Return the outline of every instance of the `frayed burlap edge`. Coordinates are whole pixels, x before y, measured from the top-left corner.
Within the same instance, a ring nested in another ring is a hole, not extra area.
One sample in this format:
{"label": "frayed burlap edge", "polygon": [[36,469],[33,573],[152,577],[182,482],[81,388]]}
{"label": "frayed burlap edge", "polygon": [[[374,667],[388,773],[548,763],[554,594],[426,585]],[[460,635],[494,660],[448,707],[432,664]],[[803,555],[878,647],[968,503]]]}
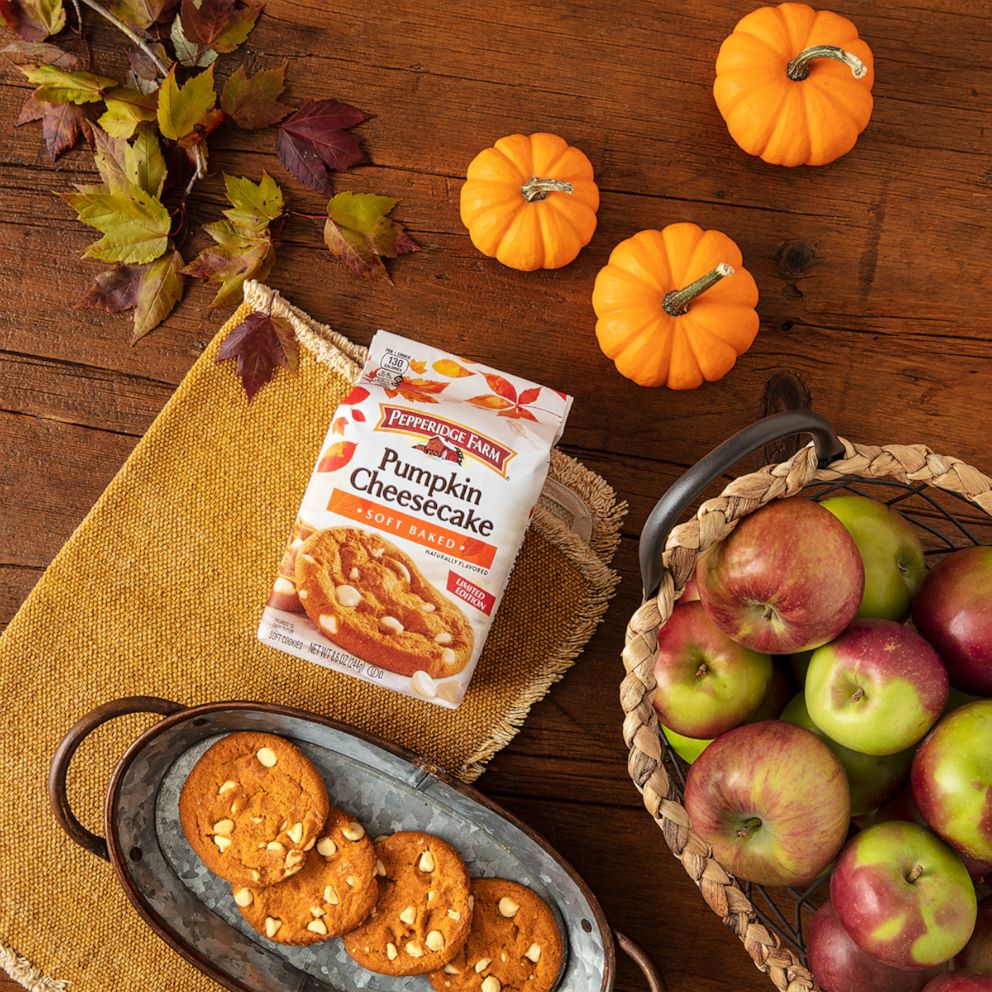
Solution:
{"label": "frayed burlap edge", "polygon": [[7,945],[0,943],[0,966],[6,974],[30,992],[66,992],[70,983],[65,980],[59,980],[51,978],[45,975]]}

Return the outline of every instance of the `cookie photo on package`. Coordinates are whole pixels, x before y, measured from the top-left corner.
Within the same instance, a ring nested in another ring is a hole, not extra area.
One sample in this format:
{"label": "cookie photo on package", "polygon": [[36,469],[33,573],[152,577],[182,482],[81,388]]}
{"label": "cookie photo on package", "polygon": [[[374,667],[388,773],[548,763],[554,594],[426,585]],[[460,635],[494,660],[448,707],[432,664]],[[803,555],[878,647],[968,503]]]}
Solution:
{"label": "cookie photo on package", "polygon": [[572,397],[384,331],[378,331],[357,384],[335,412],[297,515],[259,626],[258,638],[270,647],[450,709],[463,699],[549,469],[551,450],[563,431]]}

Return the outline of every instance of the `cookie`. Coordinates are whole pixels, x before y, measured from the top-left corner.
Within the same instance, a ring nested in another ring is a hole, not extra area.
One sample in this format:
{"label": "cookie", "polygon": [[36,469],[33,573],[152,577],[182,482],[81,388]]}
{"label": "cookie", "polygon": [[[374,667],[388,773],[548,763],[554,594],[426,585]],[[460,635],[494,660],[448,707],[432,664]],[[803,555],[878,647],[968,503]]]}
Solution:
{"label": "cookie", "polygon": [[191,847],[210,870],[233,885],[266,886],[280,882],[302,869],[308,852],[314,846],[327,817],[328,801],[324,781],[299,748],[279,736],[252,732],[231,733],[210,747],[189,773],[179,798],[180,823]]}
{"label": "cookie", "polygon": [[243,916],[260,933],[279,944],[302,945],[315,943],[351,930],[366,919],[377,902],[376,857],[372,843],[361,824],[345,811],[331,806],[324,828],[303,868],[291,878],[277,885],[265,888],[233,886],[232,895]]}
{"label": "cookie", "polygon": [[394,976],[423,974],[440,968],[460,951],[467,937],[471,922],[470,881],[467,869],[456,851],[441,839],[425,833],[401,832],[375,841],[375,850],[380,863],[379,898],[371,916],[364,924],[344,936],[344,948],[357,963],[374,972]]}
{"label": "cookie", "polygon": [[424,578],[410,557],[377,534],[352,528],[332,528],[310,535],[297,554],[295,580],[298,597],[311,621],[324,636],[360,659],[397,674],[412,676],[416,671],[424,671],[435,680],[462,672],[472,655],[473,631],[461,610]]}
{"label": "cookie", "polygon": [[465,946],[450,962],[427,976],[432,986],[438,992],[549,992],[558,979],[562,958],[562,939],[559,927],[548,905],[531,890],[515,882],[499,879],[473,879],[471,886],[474,905],[471,929]]}

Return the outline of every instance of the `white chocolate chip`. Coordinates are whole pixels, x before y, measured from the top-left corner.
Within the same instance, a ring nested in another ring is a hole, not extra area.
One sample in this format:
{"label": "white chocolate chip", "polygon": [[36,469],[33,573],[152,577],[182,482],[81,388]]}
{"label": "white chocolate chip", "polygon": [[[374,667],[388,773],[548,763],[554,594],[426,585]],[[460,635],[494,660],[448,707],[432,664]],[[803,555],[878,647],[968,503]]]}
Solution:
{"label": "white chocolate chip", "polygon": [[480,973],[486,969],[491,962],[491,958],[481,958],[474,964],[474,969],[476,973]]}
{"label": "white chocolate chip", "polygon": [[234,829],[235,825],[233,820],[225,818],[218,821],[213,825],[213,833],[223,836],[230,836]]}
{"label": "white chocolate chip", "polygon": [[352,586],[344,584],[335,587],[335,596],[337,603],[344,607],[352,608],[357,606],[362,600],[362,594]]}
{"label": "white chocolate chip", "polygon": [[411,580],[411,574],[404,564],[396,560],[390,559],[389,565],[397,571],[405,581],[409,583]]}
{"label": "white chocolate chip", "polygon": [[431,613],[435,612],[436,608],[434,604],[428,602],[424,602],[421,606],[421,610],[426,613]]}
{"label": "white chocolate chip", "polygon": [[500,981],[493,975],[488,975],[483,981],[481,985],[481,992],[501,992],[502,987]]}
{"label": "white chocolate chip", "polygon": [[323,917],[327,912],[318,906],[311,906],[310,911],[313,918],[318,918]]}
{"label": "white chocolate chip", "polygon": [[428,890],[427,895],[427,903],[429,904],[434,901],[435,895],[434,890]]}
{"label": "white chocolate chip", "polygon": [[349,572],[349,576],[348,576],[350,580],[359,580],[359,571],[357,567],[352,567]]}
{"label": "white chocolate chip", "polygon": [[297,594],[298,598],[302,601],[306,600],[308,597],[308,591],[306,588],[298,590]]}
{"label": "white chocolate chip", "polygon": [[232,780],[226,780],[219,788],[218,795],[223,795],[237,787],[237,783]]}
{"label": "white chocolate chip", "polygon": [[307,930],[321,935],[326,935],[328,931],[326,926],[322,920],[318,919],[313,919],[307,925]]}
{"label": "white chocolate chip", "polygon": [[451,643],[453,639],[451,634],[447,632],[441,632],[435,635],[434,640],[438,645],[447,645]]}
{"label": "white chocolate chip", "polygon": [[316,841],[316,837],[311,837],[303,847],[303,851],[308,851],[312,849],[315,845]]}
{"label": "white chocolate chip", "polygon": [[259,871],[254,868],[251,872],[251,876],[254,882],[259,882],[261,877]]}
{"label": "white chocolate chip", "polygon": [[273,587],[273,591],[284,595],[290,595],[296,591],[295,583],[281,576],[276,578]]}
{"label": "white chocolate chip", "polygon": [[346,883],[349,887],[354,888],[359,885],[359,880],[357,876],[353,875],[348,875],[346,878]]}
{"label": "white chocolate chip", "polygon": [[505,896],[500,899],[498,906],[499,913],[506,918],[513,918],[520,908],[518,903],[508,896]]}
{"label": "white chocolate chip", "polygon": [[436,930],[431,930],[426,934],[425,942],[429,950],[436,952],[442,950],[445,944],[444,938],[440,931]]}
{"label": "white chocolate chip", "polygon": [[507,955],[505,951],[501,951],[500,956],[500,960],[504,963],[508,960]]}
{"label": "white chocolate chip", "polygon": [[420,871],[427,873],[434,871],[435,863],[433,856],[428,849],[421,854],[418,864]]}
{"label": "white chocolate chip", "polygon": [[266,917],[264,925],[266,936],[271,939],[275,937],[282,925],[282,921],[278,918]]}
{"label": "white chocolate chip", "polygon": [[411,676],[410,683],[410,688],[415,694],[428,699],[434,698],[436,694],[435,681],[425,670],[418,670]]}
{"label": "white chocolate chip", "polygon": [[241,805],[236,799],[230,806],[229,810],[232,815],[236,815],[241,812]]}
{"label": "white chocolate chip", "polygon": [[524,955],[527,959],[534,963],[538,963],[541,956],[541,946],[535,942],[530,945]]}
{"label": "white chocolate chip", "polygon": [[418,941],[408,941],[405,946],[405,950],[408,955],[415,958],[419,958],[423,956],[423,950]]}
{"label": "white chocolate chip", "polygon": [[298,556],[298,560],[303,561],[309,564],[316,564],[316,559],[312,556],[305,553]]}
{"label": "white chocolate chip", "polygon": [[339,905],[339,900],[337,894],[331,885],[326,885],[323,892],[323,897],[324,901],[331,905]]}
{"label": "white chocolate chip", "polygon": [[282,843],[274,840],[266,844],[266,850],[278,853],[284,853],[285,849]]}
{"label": "white chocolate chip", "polygon": [[286,855],[285,861],[285,865],[287,868],[291,868],[302,863],[304,859],[304,855],[301,851],[293,850]]}
{"label": "white chocolate chip", "polygon": [[319,854],[325,857],[331,857],[337,852],[337,845],[331,837],[326,836],[321,838],[317,841],[316,848]]}
{"label": "white chocolate chip", "polygon": [[225,852],[231,844],[231,840],[228,836],[218,835],[213,837],[213,841],[221,853]]}
{"label": "white chocolate chip", "polygon": [[445,648],[442,650],[441,659],[443,664],[450,666],[455,664],[457,660],[456,652],[450,648]]}
{"label": "white chocolate chip", "polygon": [[388,615],[381,618],[379,622],[380,626],[385,632],[399,634],[403,632],[404,626],[399,620],[394,617]]}
{"label": "white chocolate chip", "polygon": [[263,822],[263,818],[259,816],[251,816],[251,823],[258,824]]}
{"label": "white chocolate chip", "polygon": [[344,837],[350,841],[358,841],[365,835],[365,831],[361,824],[356,821],[352,821],[341,830]]}
{"label": "white chocolate chip", "polygon": [[415,907],[411,905],[406,907],[399,915],[399,918],[401,922],[407,925],[413,925],[416,919],[416,911]]}
{"label": "white chocolate chip", "polygon": [[273,768],[277,763],[278,759],[276,754],[270,747],[261,747],[256,753],[257,760],[266,768]]}
{"label": "white chocolate chip", "polygon": [[395,960],[398,956],[398,952],[395,944],[388,942],[386,948],[387,959],[391,961]]}
{"label": "white chocolate chip", "polygon": [[241,887],[243,888],[236,889],[233,894],[235,903],[242,908],[249,906],[253,901],[253,894],[247,887]]}
{"label": "white chocolate chip", "polygon": [[447,911],[447,916],[455,921],[459,921],[461,917],[460,912],[450,907]]}
{"label": "white chocolate chip", "polygon": [[453,965],[454,964],[449,963],[444,966],[443,971],[446,974],[452,975],[456,975],[461,973],[458,968]]}
{"label": "white chocolate chip", "polygon": [[379,559],[383,557],[385,549],[383,548],[376,548],[372,549],[370,553],[373,558]]}
{"label": "white chocolate chip", "polygon": [[295,822],[293,826],[286,830],[287,836],[292,840],[294,844],[299,845],[303,836],[303,826],[302,822]]}
{"label": "white chocolate chip", "polygon": [[278,832],[282,832],[282,831],[286,830],[289,825],[289,821],[285,819],[280,824]]}
{"label": "white chocolate chip", "polygon": [[384,865],[381,859],[377,859],[375,869],[375,875],[381,877],[385,877],[387,873]]}
{"label": "white chocolate chip", "polygon": [[338,622],[335,616],[328,614],[320,614],[318,621],[318,626],[326,635],[331,636],[336,635],[338,631]]}

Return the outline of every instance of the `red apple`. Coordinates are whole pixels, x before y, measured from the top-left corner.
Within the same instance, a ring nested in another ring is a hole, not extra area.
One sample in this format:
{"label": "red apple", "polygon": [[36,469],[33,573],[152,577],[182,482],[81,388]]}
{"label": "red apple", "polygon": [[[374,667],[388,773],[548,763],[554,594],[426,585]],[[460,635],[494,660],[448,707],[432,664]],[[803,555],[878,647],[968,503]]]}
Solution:
{"label": "red apple", "polygon": [[951,972],[939,976],[933,979],[924,987],[923,992],[992,992],[992,977],[961,972]]}
{"label": "red apple", "polygon": [[752,651],[732,641],[713,622],[699,603],[679,604],[660,631],[654,673],[656,684],[653,701],[662,723],[679,734],[693,738],[712,738],[744,722],[758,707],[765,697],[772,674],[771,656]]}
{"label": "red apple", "polygon": [[829,737],[848,748],[865,754],[886,755],[905,750],[922,738],[938,718],[946,702],[948,691],[947,675],[939,657],[921,636],[908,628],[886,619],[856,620],[838,639],[814,652],[807,675],[804,692],[810,717]]}
{"label": "red apple", "polygon": [[912,612],[914,624],[923,636],[934,646],[946,665],[952,684],[962,690],[986,696],[992,695],[992,547],[972,547],[949,554],[929,572],[913,602]]}
{"label": "red apple", "polygon": [[720,736],[702,752],[689,771],[683,799],[694,832],[712,847],[713,853],[726,869],[742,879],[768,885],[796,885],[813,879],[829,865],[846,839],[849,821],[850,797],[844,769],[824,743],[808,731],[784,721],[769,721],[741,726]]}
{"label": "red apple", "polygon": [[914,798],[924,818],[933,830],[956,849],[971,858],[986,862],[992,861],[992,700],[981,700],[961,706],[943,718],[918,748],[913,764],[911,778]]}
{"label": "red apple", "polygon": [[968,942],[976,921],[976,894],[965,867],[951,849],[928,830],[906,821],[891,821],[875,825],[854,836],[834,866],[830,887],[831,899],[841,921],[850,936],[865,952],[894,967],[923,969],[939,965],[957,955]]}
{"label": "red apple", "polygon": [[978,914],[975,929],[967,945],[955,960],[956,967],[987,976],[992,976],[992,896],[988,896],[978,904]]}
{"label": "red apple", "polygon": [[860,948],[847,933],[831,903],[828,902],[817,911],[810,925],[807,937],[807,954],[810,970],[822,992],[919,992],[932,975],[932,971],[914,971],[895,968],[875,959]]}
{"label": "red apple", "polygon": [[803,651],[830,641],[844,630],[855,616],[863,594],[864,567],[856,544],[839,520],[816,503],[802,498],[775,501],[743,519],[729,536],[709,550],[696,569],[701,601],[716,623],[732,639],[756,651],[785,654]]}

